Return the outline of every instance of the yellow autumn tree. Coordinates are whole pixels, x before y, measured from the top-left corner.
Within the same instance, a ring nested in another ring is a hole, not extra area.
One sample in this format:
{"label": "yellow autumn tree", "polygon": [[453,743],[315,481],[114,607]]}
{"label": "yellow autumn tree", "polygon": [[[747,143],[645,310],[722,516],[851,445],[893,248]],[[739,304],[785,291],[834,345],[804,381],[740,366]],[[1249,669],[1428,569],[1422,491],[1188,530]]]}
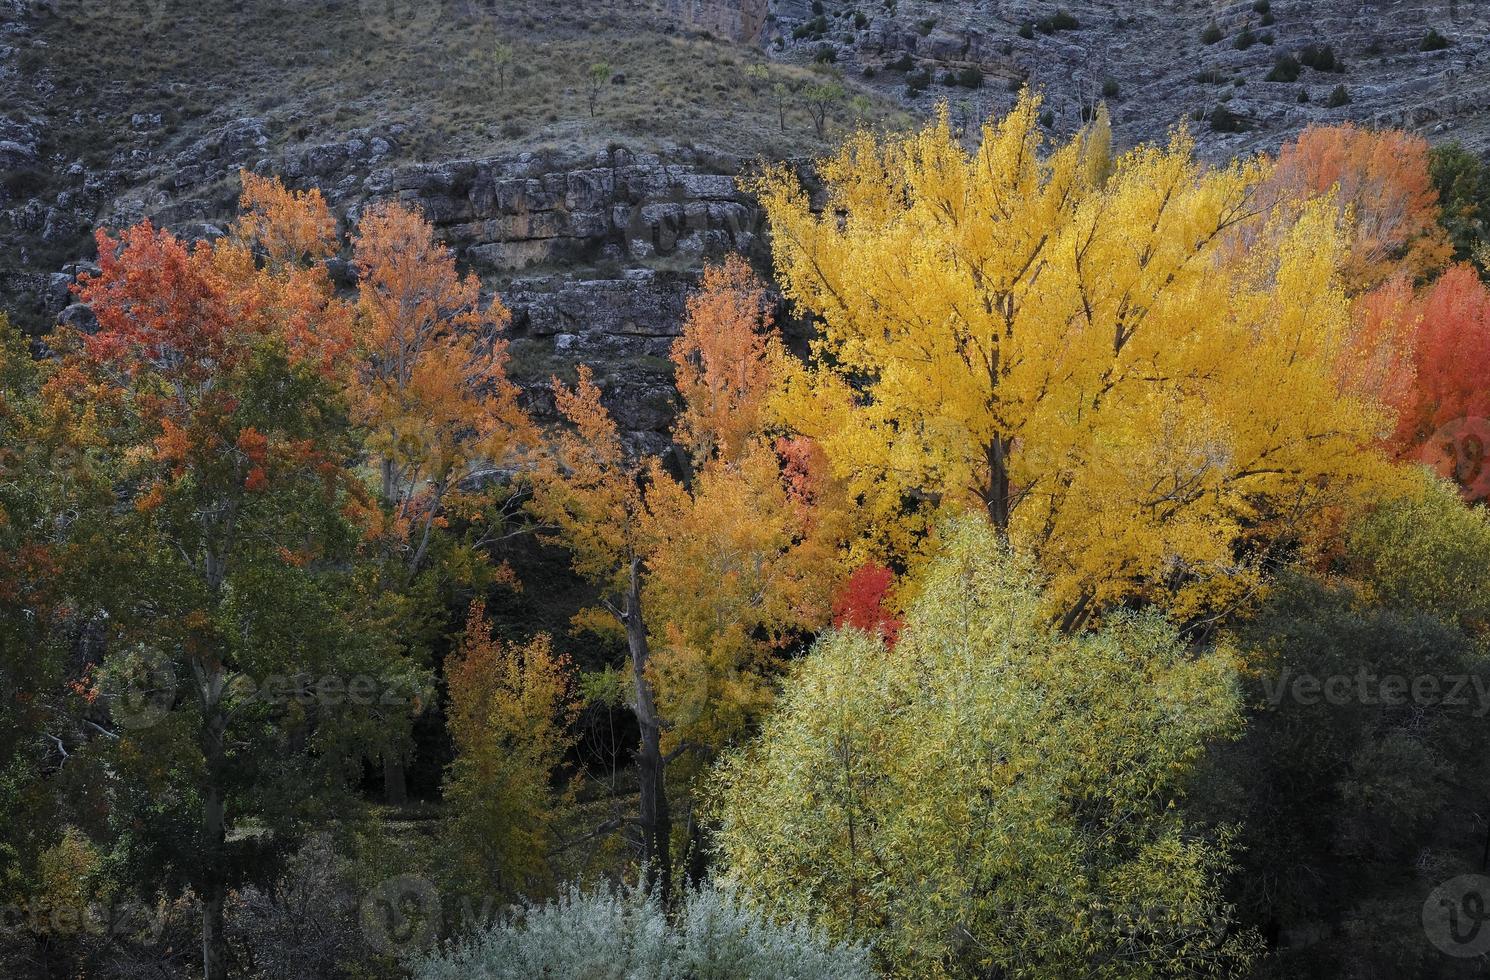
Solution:
{"label": "yellow autumn tree", "polygon": [[[1260,210],[1255,190],[1268,173],[1262,160],[1209,169],[1193,159],[1191,138],[1177,131],[1166,147],[1141,146],[1100,167],[1106,141],[1090,131],[1052,149],[1042,145],[1038,98],[1025,93],[1007,117],[986,126],[978,149],[964,150],[944,115],[913,136],[883,140],[861,133],[820,166],[828,197],[820,212],[790,170],[770,169],[754,185],[772,222],[774,257],[786,296],[822,322],[813,362],[791,380],[778,408],[794,428],[818,441],[862,505],[874,547],[907,554],[941,507],[983,507],[1000,535],[1039,557],[1068,626],[1111,601],[1136,596],[1160,600],[1182,616],[1227,599],[1250,585],[1268,543],[1368,480],[1380,464],[1363,450],[1389,422],[1368,393],[1343,388],[1334,369],[1351,322],[1337,274],[1342,245],[1334,216],[1321,201],[1274,213]],[[1267,249],[1236,247],[1248,225],[1268,228]]]}
{"label": "yellow autumn tree", "polygon": [[475,891],[496,888],[503,896],[534,895],[549,883],[547,857],[555,847],[558,810],[565,794],[554,787],[554,776],[575,740],[571,728],[578,711],[568,658],[554,651],[550,637],[541,634],[523,646],[494,639],[482,602],[473,602],[459,646],[445,662],[450,695],[449,728],[457,753],[447,772],[446,797],[451,812],[453,856],[458,877]]}
{"label": "yellow autumn tree", "polygon": [[[589,369],[582,366],[574,390],[554,381],[556,406],[569,425],[553,435],[544,462],[537,468],[530,510],[572,555],[574,569],[600,587],[602,608],[580,618],[586,626],[608,619],[625,634],[630,659],[631,703],[640,731],[639,755],[641,855],[664,894],[672,871],[673,809],[669,801],[667,765],[681,757],[706,758],[730,740],[768,703],[770,657],[795,635],[827,622],[841,517],[832,488],[810,447],[794,442],[776,443],[765,428],[767,395],[784,359],[769,329],[764,290],[738,259],[707,273],[673,353],[683,405],[675,435],[687,455],[686,475],[676,478],[659,459],[630,456]],[[686,787],[697,767],[678,780]]]}

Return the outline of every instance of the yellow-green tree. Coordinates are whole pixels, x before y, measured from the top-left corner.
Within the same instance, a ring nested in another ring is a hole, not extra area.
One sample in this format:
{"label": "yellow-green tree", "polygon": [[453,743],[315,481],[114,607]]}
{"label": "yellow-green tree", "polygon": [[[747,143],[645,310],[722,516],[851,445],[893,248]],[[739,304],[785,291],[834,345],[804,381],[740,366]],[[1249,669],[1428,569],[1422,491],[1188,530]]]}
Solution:
{"label": "yellow-green tree", "polygon": [[449,728],[457,753],[447,775],[446,799],[450,803],[455,872],[462,883],[480,891],[497,888],[504,896],[533,895],[547,886],[547,855],[555,848],[555,824],[563,793],[555,789],[554,776],[575,739],[571,727],[577,713],[568,658],[554,651],[549,636],[541,634],[523,646],[494,639],[481,602],[472,603],[459,648],[445,662],[450,695]]}
{"label": "yellow-green tree", "polygon": [[1362,451],[1387,425],[1369,393],[1342,389],[1334,369],[1350,328],[1349,308],[1336,276],[1342,244],[1335,217],[1321,202],[1261,213],[1255,189],[1268,173],[1265,161],[1208,169],[1193,159],[1189,136],[1179,131],[1166,147],[1143,146],[1111,160],[1101,126],[1044,152],[1036,98],[1026,95],[1003,120],[985,127],[980,147],[968,152],[957,142],[945,115],[915,135],[881,141],[861,133],[820,166],[828,197],[821,212],[784,167],[768,171],[755,186],[772,223],[775,260],[786,296],[822,322],[814,363],[793,379],[779,407],[790,424],[819,443],[861,504],[877,547],[904,555],[943,507],[980,506],[1003,537],[1036,554],[1051,577],[1052,598],[1071,623],[1120,596],[1158,597],[1183,614],[1249,587],[1261,546],[1367,480],[1377,461]]}
{"label": "yellow-green tree", "polygon": [[1229,910],[1220,895],[1220,878],[1228,864],[1226,833],[1207,834],[1184,820],[1175,805],[1207,741],[1237,731],[1241,718],[1234,657],[1224,649],[1196,655],[1158,615],[1114,617],[1098,631],[1067,635],[1045,624],[1039,578],[1028,560],[1013,555],[979,513],[961,516],[948,531],[894,649],[855,629],[828,633],[794,671],[755,743],[727,757],[717,774],[715,805],[723,873],[774,915],[812,920],[835,936],[868,942],[895,975],[913,977],[1158,977],[1210,975],[1249,959],[1252,937],[1228,933]]}

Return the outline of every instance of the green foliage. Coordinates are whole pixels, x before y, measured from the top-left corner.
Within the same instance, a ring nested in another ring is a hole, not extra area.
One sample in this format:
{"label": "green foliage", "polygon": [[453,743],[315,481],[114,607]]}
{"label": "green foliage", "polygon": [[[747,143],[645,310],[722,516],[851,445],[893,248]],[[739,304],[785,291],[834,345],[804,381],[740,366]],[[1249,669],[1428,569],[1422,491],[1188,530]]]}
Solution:
{"label": "green foliage", "polygon": [[1033,39],[1035,34],[1035,28],[1033,22],[1026,21],[1022,23],[1018,31],[1019,36],[1027,40]]}
{"label": "green foliage", "polygon": [[1217,104],[1209,114],[1209,121],[1211,129],[1216,132],[1232,133],[1246,131],[1246,120],[1238,114],[1234,113],[1223,104]]}
{"label": "green foliage", "polygon": [[1419,495],[1386,502],[1350,530],[1347,539],[1347,572],[1364,583],[1371,597],[1384,606],[1407,614],[1421,613],[1477,633],[1490,627],[1490,580],[1484,572],[1490,565],[1490,515],[1484,508],[1467,506],[1451,483],[1425,478],[1425,486]]}
{"label": "green foliage", "polygon": [[1430,151],[1429,172],[1438,195],[1440,207],[1440,220],[1448,234],[1458,261],[1472,261],[1475,257],[1476,245],[1485,241],[1490,231],[1490,171],[1481,160],[1454,140],[1434,147]]}
{"label": "green foliage", "polygon": [[1326,101],[1326,106],[1330,108],[1336,108],[1349,104],[1351,100],[1348,89],[1343,83],[1335,87],[1331,92]]}
{"label": "green foliage", "polygon": [[1332,47],[1327,44],[1322,46],[1311,43],[1299,51],[1298,58],[1300,63],[1317,71],[1325,72],[1330,71],[1343,70],[1343,66],[1337,59]]}
{"label": "green foliage", "polygon": [[1043,623],[1041,590],[1029,562],[1008,553],[982,519],[967,516],[947,528],[939,558],[930,564],[894,651],[854,630],[828,633],[799,665],[755,743],[723,760],[716,784],[717,842],[727,875],[765,908],[787,917],[812,917],[833,935],[870,941],[886,966],[904,975],[1046,977],[1204,974],[1248,959],[1251,937],[1225,932],[1229,914],[1215,887],[1227,863],[1227,838],[1185,823],[1174,806],[1207,741],[1235,732],[1240,716],[1231,654],[1187,651],[1170,625],[1158,617],[1118,615],[1094,635],[1061,635]]}
{"label": "green foliage", "polygon": [[454,943],[412,962],[414,980],[528,980],[539,977],[626,980],[645,977],[651,980],[872,980],[866,949],[852,944],[833,944],[810,928],[795,923],[779,924],[751,910],[732,889],[706,885],[690,892],[671,921],[656,897],[639,888],[581,890],[573,887],[549,905],[524,905],[512,916],[464,941]]}
{"label": "green foliage", "polygon": [[1218,23],[1212,20],[1207,25],[1203,31],[1201,37],[1202,43],[1206,45],[1211,45],[1220,41],[1224,35]]}
{"label": "green foliage", "polygon": [[1120,93],[1120,86],[1116,79],[1109,77],[1104,79],[1102,86],[1102,94],[1104,98],[1117,98]]}
{"label": "green foliage", "polygon": [[1052,34],[1065,30],[1076,30],[1080,28],[1079,20],[1065,8],[1060,8],[1053,14],[1035,21],[1035,28],[1043,34]]}
{"label": "green foliage", "polygon": [[1275,58],[1274,66],[1265,79],[1272,82],[1296,82],[1301,72],[1301,66],[1298,60],[1290,54],[1280,53]]}
{"label": "green foliage", "polygon": [[1429,52],[1443,50],[1451,46],[1451,41],[1434,28],[1430,28],[1420,42],[1418,50],[1422,52]]}
{"label": "green foliage", "polygon": [[[1243,922],[1283,932],[1311,931],[1309,944],[1283,944],[1271,954],[1265,976],[1367,976],[1387,965],[1401,976],[1438,976],[1436,954],[1422,939],[1423,899],[1435,883],[1478,868],[1483,835],[1478,822],[1487,770],[1482,712],[1488,674],[1485,663],[1458,628],[1412,609],[1385,609],[1352,588],[1287,576],[1260,612],[1240,629],[1238,641],[1255,671],[1247,693],[1253,708],[1242,741],[1219,749],[1194,795],[1198,814],[1241,821],[1240,854],[1234,892]],[[1434,533],[1412,548],[1431,551],[1439,537]],[[1480,542],[1481,568],[1490,554]]]}
{"label": "green foliage", "polygon": [[1238,50],[1244,51],[1251,47],[1257,40],[1256,36],[1249,26],[1244,26],[1242,30],[1238,33],[1233,42],[1233,46]]}

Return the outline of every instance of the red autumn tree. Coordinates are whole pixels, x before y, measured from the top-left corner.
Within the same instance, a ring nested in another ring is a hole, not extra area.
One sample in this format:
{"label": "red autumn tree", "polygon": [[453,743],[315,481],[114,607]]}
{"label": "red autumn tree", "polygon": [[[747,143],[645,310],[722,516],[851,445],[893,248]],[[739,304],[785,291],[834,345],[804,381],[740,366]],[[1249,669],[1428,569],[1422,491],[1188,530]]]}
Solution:
{"label": "red autumn tree", "polygon": [[1456,264],[1410,302],[1403,300],[1403,285],[1389,286],[1377,291],[1368,313],[1384,322],[1397,321],[1408,353],[1403,370],[1407,384],[1394,384],[1388,391],[1399,413],[1392,443],[1400,456],[1425,460],[1455,478],[1469,500],[1483,499],[1489,489],[1485,457],[1490,437],[1490,316],[1490,291],[1470,264]]}
{"label": "red autumn tree", "polygon": [[837,628],[851,627],[873,635],[881,635],[888,646],[893,648],[903,621],[893,613],[893,597],[894,575],[892,570],[876,562],[870,561],[862,565],[849,576],[833,600],[833,624]]}

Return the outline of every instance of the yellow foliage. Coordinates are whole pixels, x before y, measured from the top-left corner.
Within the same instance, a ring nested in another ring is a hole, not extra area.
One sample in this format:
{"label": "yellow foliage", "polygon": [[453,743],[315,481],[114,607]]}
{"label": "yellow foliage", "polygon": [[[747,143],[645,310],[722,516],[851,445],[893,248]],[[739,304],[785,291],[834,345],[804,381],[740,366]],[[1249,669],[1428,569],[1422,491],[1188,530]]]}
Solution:
{"label": "yellow foliage", "polygon": [[[1166,147],[1142,146],[1105,165],[1108,141],[1099,125],[1044,153],[1036,98],[1026,94],[1003,120],[987,125],[979,149],[964,151],[944,115],[915,135],[881,141],[862,133],[821,166],[829,197],[820,214],[790,171],[771,169],[755,186],[772,222],[775,259],[787,297],[823,323],[814,362],[789,380],[774,409],[791,427],[817,440],[863,509],[872,548],[905,556],[943,508],[981,507],[1013,544],[1039,556],[1058,608],[1078,609],[1136,595],[1164,603],[1181,615],[1228,600],[1254,584],[1259,554],[1274,536],[1296,534],[1312,515],[1380,478],[1386,464],[1368,449],[1390,421],[1366,395],[1341,389],[1334,370],[1350,331],[1349,307],[1336,275],[1342,245],[1334,216],[1321,201],[1275,213],[1257,213],[1254,190],[1268,173],[1262,161],[1209,170],[1193,159],[1191,138],[1178,131]],[[1267,249],[1240,246],[1247,229],[1264,229]]]}

